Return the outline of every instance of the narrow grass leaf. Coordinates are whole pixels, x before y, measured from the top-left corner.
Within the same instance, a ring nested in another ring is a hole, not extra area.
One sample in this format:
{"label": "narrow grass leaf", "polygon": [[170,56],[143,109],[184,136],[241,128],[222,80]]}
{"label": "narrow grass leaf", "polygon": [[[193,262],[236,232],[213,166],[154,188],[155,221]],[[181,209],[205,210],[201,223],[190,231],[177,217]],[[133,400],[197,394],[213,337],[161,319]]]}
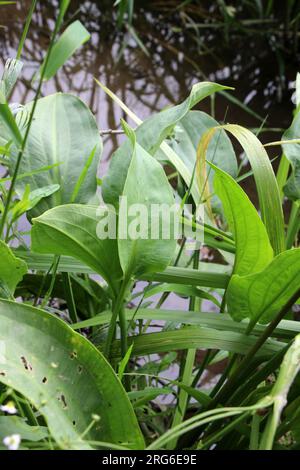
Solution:
{"label": "narrow grass leaf", "polygon": [[[90,34],[82,24],[77,20],[69,25],[54,45],[50,55],[44,75],[44,80],[48,80],[54,76],[58,70],[74,53],[80,46],[90,39]],[[44,67],[43,63],[40,70]]]}
{"label": "narrow grass leaf", "polygon": [[275,254],[285,250],[284,225],[283,214],[279,189],[273,169],[268,156],[264,147],[253,133],[242,126],[229,124],[221,127],[229,132],[238,140],[246,154],[250,162],[255,180],[259,199],[259,203],[263,221],[265,225]]}
{"label": "narrow grass leaf", "polygon": [[[165,331],[157,333],[152,333],[130,337],[129,342],[134,342],[132,353],[133,356],[143,356],[149,354],[160,353],[185,349],[219,349],[244,355],[250,347],[254,345],[256,341],[256,336],[248,336],[243,334],[225,331],[220,331],[208,328],[186,327],[182,329],[173,331]],[[284,347],[285,344],[270,338],[260,350],[258,355],[267,357],[279,351]],[[118,341],[114,345],[112,351],[112,356],[118,360],[121,354],[120,345]]]}
{"label": "narrow grass leaf", "polygon": [[[3,296],[8,289],[10,296],[12,296],[18,283],[22,280],[23,276],[27,273],[27,267],[26,263],[22,260],[16,257],[9,247],[4,242],[0,240],[0,257],[1,261],[0,266],[0,297],[4,297]],[[3,290],[4,287],[5,293]]]}

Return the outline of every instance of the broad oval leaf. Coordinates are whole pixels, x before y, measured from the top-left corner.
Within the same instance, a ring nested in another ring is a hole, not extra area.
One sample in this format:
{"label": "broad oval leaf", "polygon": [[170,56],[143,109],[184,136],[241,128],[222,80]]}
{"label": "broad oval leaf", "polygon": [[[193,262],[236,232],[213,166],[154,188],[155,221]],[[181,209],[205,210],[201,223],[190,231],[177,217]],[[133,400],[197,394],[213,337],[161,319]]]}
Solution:
{"label": "broad oval leaf", "polygon": [[[46,210],[55,206],[72,202],[87,203],[95,196],[97,188],[96,174],[102,146],[96,122],[94,117],[86,105],[78,98],[69,94],[58,93],[39,99],[35,112],[28,139],[19,170],[20,174],[32,172],[44,167],[54,165],[50,170],[37,174],[32,174],[17,181],[16,186],[17,192],[22,195],[26,187],[29,183],[31,191],[54,184],[60,184],[60,189],[52,195],[42,200],[31,212],[32,217],[38,216]],[[93,150],[95,153],[79,189],[75,200],[72,200],[73,193],[81,176],[86,170],[86,165]],[[12,162],[11,173],[13,173],[16,161],[17,151],[16,148],[11,158]],[[32,103],[25,106],[25,110],[31,111]]]}
{"label": "broad oval leaf", "polygon": [[31,441],[35,442],[44,439],[49,438],[49,432],[45,426],[32,426],[26,423],[26,418],[22,418],[18,416],[0,416],[0,441],[2,442],[5,437],[16,433],[20,435],[22,441]]}
{"label": "broad oval leaf", "polygon": [[0,267],[0,297],[8,297],[12,296],[18,283],[23,279],[23,275],[27,273],[27,267],[26,263],[22,260],[16,257],[8,246],[4,242],[0,240],[0,260],[1,258]]}
{"label": "broad oval leaf", "polygon": [[31,233],[32,239],[32,250],[41,253],[51,253],[59,255],[67,255],[79,260],[91,268],[98,273],[113,287],[115,282],[122,278],[122,272],[119,261],[117,243],[116,239],[110,238],[102,239],[97,236],[97,225],[100,219],[97,215],[97,206],[70,204],[51,209],[43,214],[39,217],[33,220],[33,225]]}
{"label": "broad oval leaf", "polygon": [[229,284],[227,291],[227,298],[228,310],[233,318],[238,321],[248,317],[253,325],[257,322],[264,323],[270,322],[274,317],[299,290],[300,282],[300,249],[293,249],[282,253],[275,257],[271,263],[261,272],[246,276],[233,275]]}
{"label": "broad oval leaf", "polygon": [[[167,109],[146,119],[142,124],[140,120],[136,117],[136,122],[140,124],[136,131],[136,138],[138,143],[148,152],[153,156],[163,142],[162,149],[166,157],[181,174],[187,185],[191,182],[192,173],[181,159],[163,140],[169,136],[173,130],[175,125],[187,114],[189,110],[193,107],[200,101],[216,92],[230,88],[211,82],[200,82],[193,86],[190,94],[185,101],[178,105]],[[105,201],[118,207],[119,197],[122,193],[132,154],[130,141],[128,139],[114,154],[112,158],[108,174],[103,181],[103,197]]]}
{"label": "broad oval leaf", "polygon": [[266,229],[255,208],[244,191],[232,177],[215,166],[211,164],[215,171],[214,184],[214,189],[222,202],[225,215],[230,228],[235,238],[236,246],[235,262],[233,272],[240,275],[246,275],[260,271],[267,266],[273,257],[273,250],[270,244]]}
{"label": "broad oval leaf", "polygon": [[[149,272],[162,271],[168,266],[174,254],[176,247],[175,226],[174,213],[170,213],[171,207],[175,208],[173,193],[163,169],[161,165],[140,146],[134,142],[133,154],[130,164],[122,195],[119,213],[118,236],[118,246],[120,261],[125,277],[136,276]],[[131,228],[137,223],[141,228],[140,234],[131,233]],[[159,210],[162,204],[168,213]],[[132,211],[136,204],[137,212]],[[165,236],[164,229],[168,232]],[[157,209],[154,214],[153,209]],[[168,229],[165,224],[169,224]]]}
{"label": "broad oval leaf", "polygon": [[[44,311],[21,304],[0,300],[0,337],[4,359],[0,365],[0,381],[23,394],[39,411],[45,417],[50,432],[62,449],[90,449],[89,440],[108,442],[128,447],[141,449],[145,445],[130,402],[118,378],[106,360],[88,340],[76,333],[63,321]],[[82,437],[93,419],[93,415],[98,415],[101,419]],[[31,340],[38,337],[38,341]]]}

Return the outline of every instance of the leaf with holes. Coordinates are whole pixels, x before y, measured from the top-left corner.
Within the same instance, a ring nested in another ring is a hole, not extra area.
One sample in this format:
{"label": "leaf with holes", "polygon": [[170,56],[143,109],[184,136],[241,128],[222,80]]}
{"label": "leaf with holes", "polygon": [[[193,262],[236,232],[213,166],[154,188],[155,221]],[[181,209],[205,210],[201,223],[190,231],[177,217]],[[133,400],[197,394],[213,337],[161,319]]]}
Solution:
{"label": "leaf with holes", "polygon": [[[13,302],[0,300],[0,336],[2,359],[0,366],[0,381],[24,395],[45,418],[50,432],[60,447],[64,449],[89,449],[93,446],[88,441],[101,441],[136,449],[143,449],[144,443],[131,404],[119,380],[111,367],[103,356],[87,339],[76,333],[63,321],[41,310]],[[94,425],[88,429],[95,417]],[[34,342],[32,338],[39,338]],[[96,421],[97,414],[100,419]]]}

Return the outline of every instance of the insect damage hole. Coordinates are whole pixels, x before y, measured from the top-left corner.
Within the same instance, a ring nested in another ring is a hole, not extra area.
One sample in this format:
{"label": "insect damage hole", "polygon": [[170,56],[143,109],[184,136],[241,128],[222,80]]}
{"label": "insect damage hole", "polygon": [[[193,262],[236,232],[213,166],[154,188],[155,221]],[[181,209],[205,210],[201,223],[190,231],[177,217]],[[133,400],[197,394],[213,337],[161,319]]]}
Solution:
{"label": "insect damage hole", "polygon": [[21,356],[20,358],[24,366],[25,370],[27,370],[32,371],[32,367],[31,365],[24,356]]}
{"label": "insect damage hole", "polygon": [[43,377],[42,382],[44,384],[46,384],[48,380],[47,377]]}
{"label": "insect damage hole", "polygon": [[58,400],[62,402],[63,408],[64,409],[68,408],[67,407],[67,404],[65,396],[62,394],[56,398],[58,399]]}
{"label": "insect damage hole", "polygon": [[73,351],[70,353],[70,357],[73,361],[73,359],[77,358],[77,352],[75,351]]}

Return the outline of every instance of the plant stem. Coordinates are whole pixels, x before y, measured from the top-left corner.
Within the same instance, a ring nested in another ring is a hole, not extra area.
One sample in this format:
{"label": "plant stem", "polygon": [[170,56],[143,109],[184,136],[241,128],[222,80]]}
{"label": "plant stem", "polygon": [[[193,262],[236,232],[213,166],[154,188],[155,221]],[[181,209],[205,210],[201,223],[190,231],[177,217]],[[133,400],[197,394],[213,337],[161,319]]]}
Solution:
{"label": "plant stem", "polygon": [[223,428],[215,433],[211,436],[206,441],[202,443],[200,440],[200,446],[199,444],[198,449],[204,450],[204,448],[208,448],[212,445],[214,444],[222,438],[232,430],[234,430],[238,424],[244,421],[249,417],[250,413],[249,411],[242,414],[235,419]]}
{"label": "plant stem", "polygon": [[258,450],[259,438],[259,434],[261,417],[257,414],[255,413],[252,418],[251,431],[250,435],[250,439],[249,450]]}
{"label": "plant stem", "polygon": [[54,255],[53,265],[52,274],[50,285],[48,290],[41,304],[41,308],[44,308],[47,304],[52,293],[54,286],[56,278],[57,271],[60,259],[60,256],[56,255]]}
{"label": "plant stem", "polygon": [[[181,423],[185,415],[189,395],[182,387],[179,392],[178,403],[175,412],[172,424],[172,428],[176,426]],[[188,349],[185,359],[184,369],[182,377],[182,382],[189,386],[192,381],[192,376],[193,368],[195,360],[196,353],[196,349]],[[193,268],[197,270],[199,263],[199,251],[197,250],[193,256]],[[189,310],[194,312],[196,304],[196,299],[192,296],[190,300]],[[167,448],[171,450],[175,447],[177,443],[177,439],[169,441]]]}
{"label": "plant stem", "polygon": [[123,307],[125,294],[129,283],[129,279],[124,279],[121,284],[118,296],[117,297],[113,309],[107,337],[105,347],[105,353],[106,357],[110,358],[111,347],[116,327],[116,323],[119,315],[121,334],[121,346],[122,358],[126,354],[127,350],[127,334],[126,319]]}
{"label": "plant stem", "polygon": [[76,308],[76,306],[73,293],[72,285],[70,275],[70,273],[64,272],[63,271],[62,275],[65,293],[68,309],[70,318],[74,324],[75,323],[78,322],[78,318]]}
{"label": "plant stem", "polygon": [[266,425],[265,428],[259,448],[259,450],[272,450],[277,428],[280,418],[281,410],[281,406],[277,406],[277,402],[275,401],[273,409],[270,414]]}
{"label": "plant stem", "polygon": [[32,0],[30,8],[27,16],[25,25],[23,31],[18,48],[16,58],[18,60],[20,60],[23,48],[28,32],[31,21],[35,8],[37,1],[38,0]]}
{"label": "plant stem", "polygon": [[290,216],[289,221],[286,239],[286,249],[290,249],[293,245],[300,227],[300,204],[295,202],[293,202]]}

